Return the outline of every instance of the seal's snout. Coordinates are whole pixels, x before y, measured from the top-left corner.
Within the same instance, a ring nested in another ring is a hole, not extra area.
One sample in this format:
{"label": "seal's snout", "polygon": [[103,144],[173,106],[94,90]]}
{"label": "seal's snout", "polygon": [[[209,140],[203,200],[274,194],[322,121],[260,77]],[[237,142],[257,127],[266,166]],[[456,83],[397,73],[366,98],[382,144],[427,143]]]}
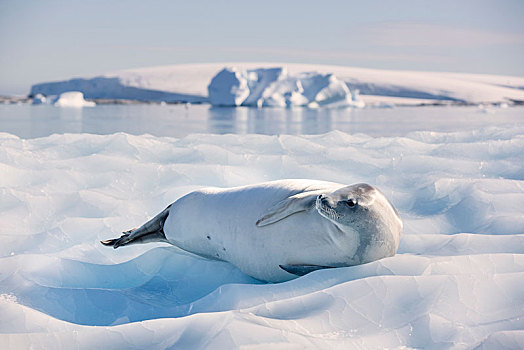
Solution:
{"label": "seal's snout", "polygon": [[315,203],[315,208],[320,211],[322,206],[322,200],[323,196],[322,195],[318,195],[316,200]]}
{"label": "seal's snout", "polygon": [[329,198],[326,196],[321,194],[321,195],[318,196],[318,200],[316,201],[320,202],[318,203],[324,206],[333,207],[333,205]]}
{"label": "seal's snout", "polygon": [[327,197],[322,194],[321,194],[317,196],[316,203],[317,208],[323,206],[327,205]]}
{"label": "seal's snout", "polygon": [[324,204],[328,204],[329,200],[328,197],[323,194],[320,194],[319,196],[318,194],[317,201],[319,201]]}

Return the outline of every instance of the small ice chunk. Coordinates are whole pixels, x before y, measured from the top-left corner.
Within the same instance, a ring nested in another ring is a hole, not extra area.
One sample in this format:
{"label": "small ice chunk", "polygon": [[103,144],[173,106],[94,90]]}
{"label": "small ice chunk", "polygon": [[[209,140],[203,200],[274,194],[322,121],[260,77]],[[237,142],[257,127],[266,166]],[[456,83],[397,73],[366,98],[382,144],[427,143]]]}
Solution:
{"label": "small ice chunk", "polygon": [[59,95],[57,99],[53,101],[53,105],[59,107],[77,107],[75,108],[84,107],[92,107],[96,105],[95,102],[90,101],[86,101],[82,92],[76,91],[68,91],[70,92],[65,92]]}
{"label": "small ice chunk", "polygon": [[47,101],[46,97],[42,94],[38,93],[33,97],[32,104],[35,105],[46,104],[47,102]]}

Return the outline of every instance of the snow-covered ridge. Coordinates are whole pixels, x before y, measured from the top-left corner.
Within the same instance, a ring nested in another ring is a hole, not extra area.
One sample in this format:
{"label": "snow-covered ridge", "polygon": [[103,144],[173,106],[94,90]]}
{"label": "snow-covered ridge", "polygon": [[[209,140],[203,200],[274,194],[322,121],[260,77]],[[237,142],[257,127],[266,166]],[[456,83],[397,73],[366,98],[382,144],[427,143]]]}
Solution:
{"label": "snow-covered ridge", "polygon": [[478,104],[483,103],[512,103],[516,101],[524,101],[524,78],[492,75],[407,71],[400,71],[321,65],[274,63],[214,63],[165,66],[126,70],[88,78],[77,78],[65,81],[36,84],[31,89],[31,94],[56,95],[68,91],[82,91],[87,99],[127,99],[147,101],[184,102],[208,102],[208,87],[213,77],[225,67],[234,67],[238,70],[251,70],[280,67],[286,70],[291,77],[306,72],[315,72],[319,74],[331,74],[347,84],[351,90],[359,90],[365,103],[368,96],[373,103],[390,102],[390,98],[421,99],[432,101],[443,101]]}

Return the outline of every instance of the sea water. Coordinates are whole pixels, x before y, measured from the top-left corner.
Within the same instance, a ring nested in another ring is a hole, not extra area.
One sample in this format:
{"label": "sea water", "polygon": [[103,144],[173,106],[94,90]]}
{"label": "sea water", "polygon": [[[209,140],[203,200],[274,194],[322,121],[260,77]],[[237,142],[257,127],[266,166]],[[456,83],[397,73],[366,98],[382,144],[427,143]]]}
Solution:
{"label": "sea water", "polygon": [[135,135],[149,134],[157,136],[183,137],[191,133],[232,134],[263,134],[267,135],[286,134],[298,135],[321,134],[334,130],[352,134],[363,133],[372,136],[400,136],[412,131],[428,130],[445,132],[470,130],[481,127],[517,123],[522,123],[524,119],[524,107],[501,108],[497,107],[471,106],[466,107],[448,106],[377,108],[354,109],[350,108],[334,109],[281,108],[213,107],[206,105],[158,105],[140,104],[138,105],[101,105],[91,108],[62,108],[46,105],[0,105],[0,131],[11,133],[23,138],[32,138],[48,136],[55,133],[75,133],[108,134],[123,132]]}

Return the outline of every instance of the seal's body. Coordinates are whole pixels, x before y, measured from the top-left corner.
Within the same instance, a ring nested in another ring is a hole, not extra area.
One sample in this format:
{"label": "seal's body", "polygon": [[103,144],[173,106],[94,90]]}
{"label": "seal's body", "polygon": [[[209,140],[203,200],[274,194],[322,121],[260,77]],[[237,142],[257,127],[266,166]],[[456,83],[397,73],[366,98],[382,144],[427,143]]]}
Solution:
{"label": "seal's body", "polygon": [[207,258],[228,261],[250,276],[266,281],[279,282],[288,280],[320,268],[350,266],[369,262],[394,255],[398,248],[402,224],[397,212],[379,190],[367,184],[358,184],[350,186],[328,182],[308,180],[283,180],[227,189],[209,188],[194,191],[179,199],[154,218],[140,228],[126,232],[121,238],[102,242],[115,247],[137,242],[166,241],[182,249]]}

